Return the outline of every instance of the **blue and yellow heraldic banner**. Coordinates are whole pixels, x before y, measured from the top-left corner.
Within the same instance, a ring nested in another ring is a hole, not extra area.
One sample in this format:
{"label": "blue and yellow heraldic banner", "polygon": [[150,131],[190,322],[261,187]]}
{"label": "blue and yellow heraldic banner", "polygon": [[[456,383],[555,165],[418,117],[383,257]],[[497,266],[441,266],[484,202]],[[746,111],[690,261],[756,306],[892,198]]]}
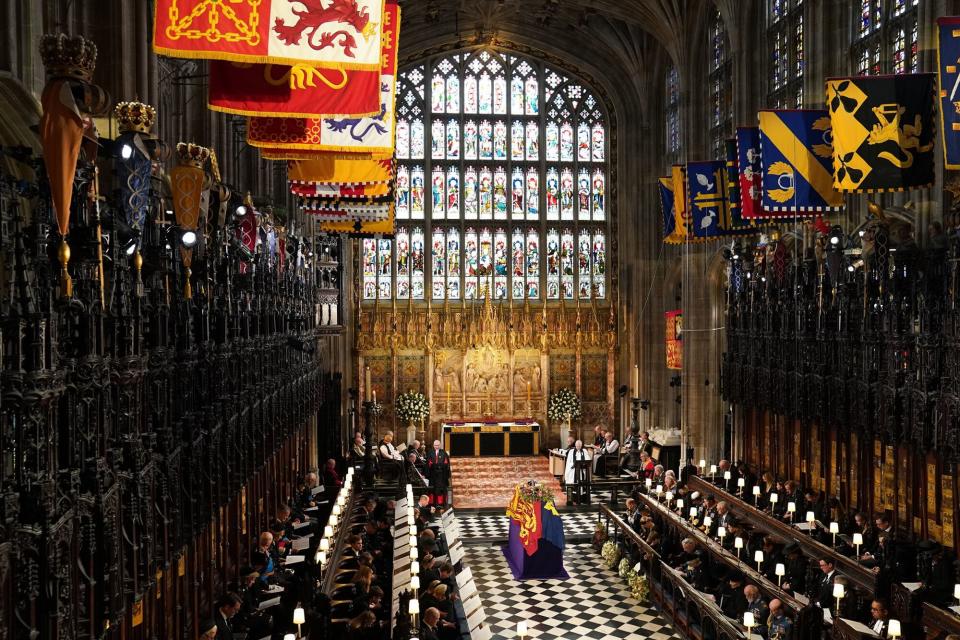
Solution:
{"label": "blue and yellow heraldic banner", "polygon": [[960,168],[960,17],[939,17],[937,21],[939,94],[942,131],[941,135],[945,158],[945,168],[955,170]]}
{"label": "blue and yellow heraldic banner", "polygon": [[668,244],[676,244],[681,243],[683,239],[678,237],[676,231],[676,222],[674,208],[673,180],[671,176],[658,178],[658,185],[663,221],[663,241]]}
{"label": "blue and yellow heraldic banner", "polygon": [[826,110],[763,110],[759,112],[762,177],[762,208],[765,213],[782,214],[808,214],[839,211],[843,205],[842,194],[833,188],[832,154],[832,134],[830,117]]}
{"label": "blue and yellow heraldic banner", "polygon": [[711,238],[721,236],[730,228],[730,212],[726,194],[726,182],[727,178],[725,161],[721,160],[687,162],[687,186],[692,233],[697,238]]}
{"label": "blue and yellow heraldic banner", "polygon": [[934,74],[907,74],[901,75],[850,77],[827,79],[826,96],[833,133],[833,172],[835,189],[846,192],[898,191],[928,186],[934,182],[934,153],[935,81]]}

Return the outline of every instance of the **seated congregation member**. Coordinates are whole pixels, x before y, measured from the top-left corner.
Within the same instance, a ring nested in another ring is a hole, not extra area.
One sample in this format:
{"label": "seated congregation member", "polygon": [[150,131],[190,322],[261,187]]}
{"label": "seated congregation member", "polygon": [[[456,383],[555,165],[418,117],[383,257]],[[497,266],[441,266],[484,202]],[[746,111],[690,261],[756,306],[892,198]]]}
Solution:
{"label": "seated congregation member", "polygon": [[202,620],[199,626],[199,640],[213,640],[218,637],[218,628],[216,622],[212,620]]}
{"label": "seated congregation member", "polygon": [[755,585],[750,584],[744,587],[744,596],[746,600],[746,611],[752,612],[757,626],[757,631],[760,635],[765,637],[767,632],[766,622],[769,616],[769,610],[767,605],[761,596],[760,591]]}
{"label": "seated congregation member", "polygon": [[720,590],[718,599],[721,610],[727,617],[735,620],[742,621],[743,614],[747,609],[747,599],[744,593],[744,577],[743,573],[737,570],[733,570],[728,574],[724,585]]}
{"label": "seated congregation member", "polygon": [[427,483],[426,479],[421,472],[417,465],[417,454],[413,451],[409,451],[406,456],[405,471],[406,482],[414,487],[425,487]]}
{"label": "seated congregation member", "polygon": [[239,596],[241,600],[241,608],[236,617],[246,627],[251,626],[252,618],[258,614],[259,596],[263,589],[262,585],[258,579],[260,574],[257,570],[250,566],[246,566],[241,569],[239,583],[231,583],[231,590]]}
{"label": "seated congregation member", "polygon": [[353,463],[357,463],[362,462],[365,456],[365,443],[360,433],[358,431],[355,435],[353,445],[351,449],[351,458]]}
{"label": "seated congregation member", "polygon": [[435,581],[439,581],[439,572],[435,558],[432,554],[427,554],[422,556],[420,564],[420,580],[422,585],[428,585]]}
{"label": "seated congregation member", "polygon": [[231,620],[238,614],[242,607],[242,602],[239,596],[234,593],[227,593],[218,600],[217,605],[217,610],[214,617],[217,629],[217,638],[223,640],[233,640],[234,636]]}
{"label": "seated congregation member", "polygon": [[260,580],[265,584],[270,576],[274,575],[279,566],[279,556],[273,544],[274,540],[273,533],[266,531],[260,534],[258,541],[258,546],[255,550],[261,556],[252,556],[251,562],[255,567],[258,564],[256,560],[264,560],[264,566],[261,572]]}
{"label": "seated congregation member", "polygon": [[349,621],[347,628],[347,640],[379,640],[382,636],[382,632],[379,626],[376,615],[370,611],[364,611]]}
{"label": "seated congregation member", "polygon": [[370,592],[374,579],[374,571],[368,567],[361,567],[355,572],[351,581],[353,602],[352,611],[359,612],[367,609],[367,606]]}
{"label": "seated congregation member", "polygon": [[323,483],[325,487],[336,489],[342,487],[342,480],[336,470],[336,462],[333,458],[329,458],[326,462],[323,472]]}
{"label": "seated congregation member", "polygon": [[764,559],[761,565],[761,573],[769,580],[774,583],[777,583],[776,568],[776,564],[784,562],[783,556],[774,540],[768,536],[763,539],[762,551],[764,555]]}
{"label": "seated congregation member", "polygon": [[439,568],[439,578],[440,582],[447,585],[448,589],[454,589],[454,582],[453,573],[454,569],[453,565],[448,562],[444,562]]}
{"label": "seated congregation member", "polygon": [[605,440],[605,436],[604,431],[602,425],[597,424],[594,428],[594,439],[593,446],[598,448],[604,445]]}
{"label": "seated congregation member", "polygon": [[380,444],[378,449],[381,459],[385,460],[398,462],[403,460],[402,455],[393,444],[393,433],[388,431],[384,436],[382,441]]}
{"label": "seated congregation member", "polygon": [[384,591],[380,586],[372,586],[368,598],[368,611],[374,614],[379,622],[383,623],[389,620],[390,613],[388,608],[383,605]]}
{"label": "seated congregation member", "polygon": [[414,462],[416,467],[422,474],[426,475],[427,463],[423,445],[419,440],[414,440],[408,451],[415,454],[415,458]]}
{"label": "seated congregation member", "polygon": [[417,506],[423,515],[425,520],[429,522],[433,520],[436,514],[435,509],[430,503],[430,497],[426,494],[422,494],[418,499]]}
{"label": "seated congregation member", "polygon": [[766,622],[767,628],[767,637],[771,640],[790,640],[792,625],[792,621],[786,614],[785,608],[781,600],[777,599],[772,599],[769,604],[769,615]]}
{"label": "seated congregation member", "polygon": [[889,614],[885,601],[880,599],[876,599],[871,602],[870,612],[871,616],[870,628],[882,638],[886,637],[887,633]]}
{"label": "seated congregation member", "polygon": [[655,464],[651,476],[652,486],[656,486],[663,483],[663,479],[665,474],[665,468],[659,464]]}
{"label": "seated congregation member", "polygon": [[419,640],[439,640],[439,636],[438,625],[440,621],[440,613],[435,607],[430,607],[423,610],[419,632]]}
{"label": "seated congregation member", "polygon": [[594,461],[594,475],[601,477],[606,477],[606,465],[607,459],[612,459],[616,461],[618,457],[619,443],[614,437],[613,432],[607,431],[604,435],[604,442],[598,449]]}
{"label": "seated congregation member", "polygon": [[821,573],[819,580],[814,592],[814,601],[823,609],[831,609],[831,606],[835,604],[833,593],[833,585],[838,575],[836,571],[833,559],[829,557],[824,557],[819,560],[819,566]]}
{"label": "seated congregation member", "polygon": [[316,506],[317,502],[316,498],[313,494],[313,489],[319,485],[319,479],[316,473],[310,472],[305,475],[303,485],[296,497],[296,505],[298,510],[302,511],[305,509]]}
{"label": "seated congregation member", "polygon": [[670,566],[677,569],[683,569],[687,563],[693,560],[704,560],[704,553],[698,547],[694,538],[684,538],[681,542],[681,550],[677,553],[671,556],[669,562]]}
{"label": "seated congregation member", "polygon": [[363,550],[363,540],[361,536],[357,534],[351,534],[347,539],[347,547],[345,548],[343,553],[345,558],[357,558]]}
{"label": "seated congregation member", "polygon": [[624,515],[624,520],[632,530],[639,533],[640,527],[640,519],[641,515],[637,505],[637,501],[633,498],[629,498],[625,501],[626,511]]}
{"label": "seated congregation member", "polygon": [[806,593],[806,579],[808,562],[796,542],[790,542],[784,549],[784,553],[786,557],[785,563],[785,574],[782,584],[784,590],[798,594],[802,594]]}

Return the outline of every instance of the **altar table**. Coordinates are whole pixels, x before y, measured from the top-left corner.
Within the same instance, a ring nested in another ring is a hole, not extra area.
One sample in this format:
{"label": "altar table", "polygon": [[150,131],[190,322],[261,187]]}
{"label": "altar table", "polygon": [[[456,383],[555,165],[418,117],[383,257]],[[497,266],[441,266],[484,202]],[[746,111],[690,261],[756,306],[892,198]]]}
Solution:
{"label": "altar table", "polygon": [[442,423],[441,430],[444,449],[452,456],[489,456],[493,457],[510,456],[533,456],[539,454],[541,425],[534,420],[493,421],[451,421]]}

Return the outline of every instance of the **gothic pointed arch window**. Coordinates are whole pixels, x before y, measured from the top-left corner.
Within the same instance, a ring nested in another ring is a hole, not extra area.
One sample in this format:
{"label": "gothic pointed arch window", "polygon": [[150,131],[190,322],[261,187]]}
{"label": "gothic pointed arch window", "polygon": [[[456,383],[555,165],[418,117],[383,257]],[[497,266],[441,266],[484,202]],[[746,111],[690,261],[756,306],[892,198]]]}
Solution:
{"label": "gothic pointed arch window", "polygon": [[675,65],[671,65],[667,70],[665,77],[664,93],[665,99],[665,138],[667,159],[671,162],[678,160],[681,149],[680,108],[680,88],[679,73]]}
{"label": "gothic pointed arch window", "polygon": [[769,87],[767,105],[771,108],[799,108],[803,106],[804,96],[803,88],[805,71],[804,0],[768,0],[767,23],[767,35],[770,58],[768,78]]}
{"label": "gothic pointed arch window", "polygon": [[919,0],[859,0],[855,3],[856,11],[853,22],[852,46],[853,66],[857,75],[864,75],[916,73],[919,69],[918,14]]}
{"label": "gothic pointed arch window", "polygon": [[609,138],[607,114],[592,88],[571,74],[532,58],[497,49],[478,48],[430,57],[401,70],[398,86],[396,240],[363,242],[363,300],[394,296],[399,299],[467,301],[491,298],[540,302],[564,299],[604,299],[607,294],[606,272],[609,201]]}
{"label": "gothic pointed arch window", "polygon": [[715,8],[712,15],[709,32],[711,51],[709,82],[711,117],[711,142],[715,158],[723,158],[725,153],[725,140],[732,134],[733,122],[733,108],[731,71],[732,65],[728,35],[720,11]]}

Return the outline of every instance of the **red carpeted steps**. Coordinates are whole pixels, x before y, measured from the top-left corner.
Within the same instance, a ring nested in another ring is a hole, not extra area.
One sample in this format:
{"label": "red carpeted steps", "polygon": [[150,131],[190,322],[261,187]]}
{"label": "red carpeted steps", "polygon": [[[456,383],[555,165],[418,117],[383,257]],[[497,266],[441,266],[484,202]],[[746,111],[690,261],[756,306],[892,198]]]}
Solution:
{"label": "red carpeted steps", "polygon": [[453,501],[454,507],[467,508],[501,507],[505,509],[512,497],[516,484],[524,480],[535,479],[550,487],[557,498],[557,506],[566,506],[566,500],[558,481],[550,472],[548,458],[540,456],[534,457],[474,457],[452,458],[451,463]]}

